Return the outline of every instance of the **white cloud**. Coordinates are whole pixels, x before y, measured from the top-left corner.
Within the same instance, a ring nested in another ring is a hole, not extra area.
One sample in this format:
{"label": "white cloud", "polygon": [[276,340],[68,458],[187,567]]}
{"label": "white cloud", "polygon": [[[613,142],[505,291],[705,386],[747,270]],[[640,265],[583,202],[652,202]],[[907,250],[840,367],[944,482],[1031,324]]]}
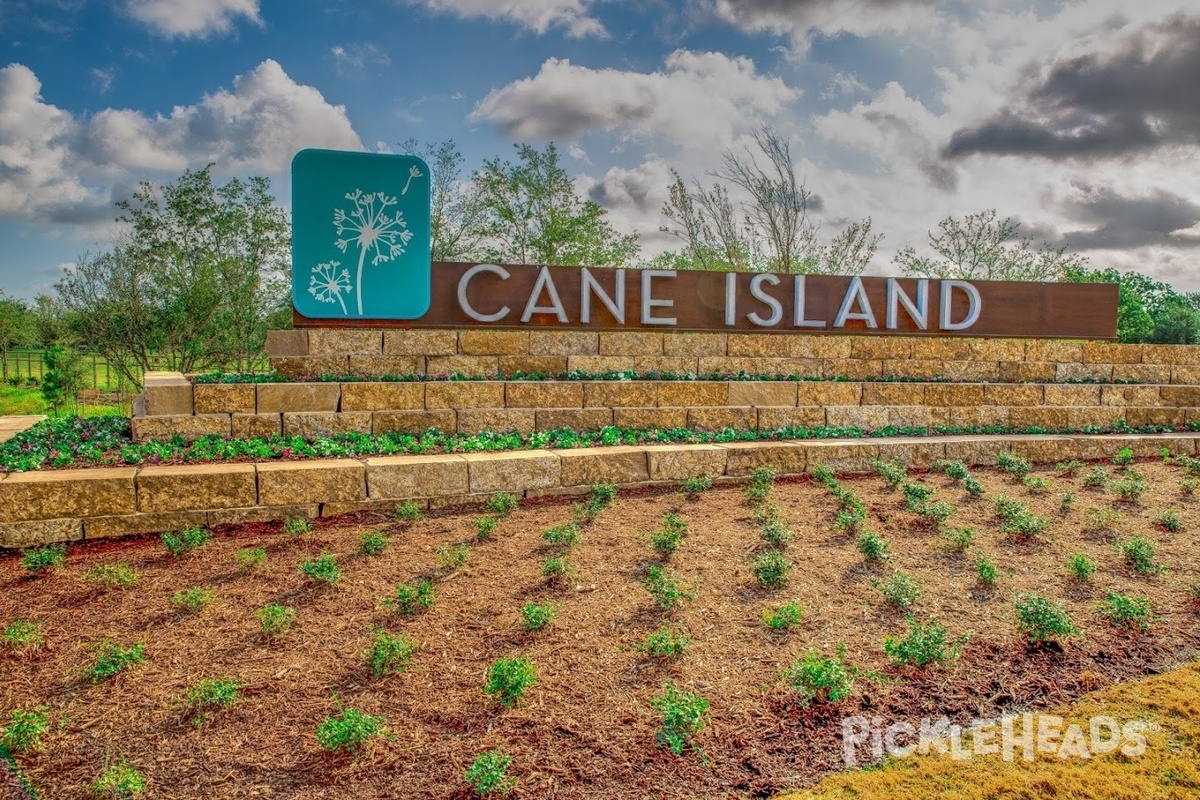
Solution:
{"label": "white cloud", "polygon": [[943,19],[937,10],[938,0],[692,0],[721,20],[747,32],[754,33],[765,32],[790,36],[797,50],[806,50],[813,31],[829,35],[848,33],[860,36],[869,36],[883,33],[920,31],[926,35],[932,27],[940,25]]}
{"label": "white cloud", "polygon": [[513,23],[541,35],[553,28],[562,28],[569,38],[607,37],[607,33],[601,22],[587,13],[590,0],[405,0],[412,5],[418,5],[436,13],[449,13],[463,19],[482,18]]}
{"label": "white cloud", "polygon": [[111,87],[115,78],[115,70],[111,67],[107,69],[92,68],[90,72],[93,82],[96,86],[98,92],[102,95],[107,93]]}
{"label": "white cloud", "polygon": [[616,131],[623,137],[663,137],[681,147],[717,148],[731,141],[737,131],[746,131],[781,111],[800,94],[777,77],[760,74],[751,58],[732,58],[720,53],[677,50],[666,58],[663,71],[648,73],[577,66],[564,59],[548,59],[534,77],[519,80],[492,92],[478,104],[470,116],[471,121],[489,121],[499,125],[511,138],[576,139],[588,133]]}
{"label": "white cloud", "polygon": [[128,14],[167,38],[182,37],[192,37],[203,38],[216,33],[225,33],[230,30],[237,17],[244,17],[253,23],[262,23],[259,14],[259,0],[125,0],[125,7]]}
{"label": "white cloud", "polygon": [[335,45],[330,48],[330,53],[334,58],[339,74],[363,69],[366,65],[386,66],[391,63],[390,56],[376,45],[369,43],[352,44],[343,45]]}
{"label": "white cloud", "polygon": [[149,115],[129,109],[106,109],[89,118],[79,118],[42,100],[40,82],[31,70],[17,63],[0,71],[0,217],[70,222],[112,217],[109,199],[114,182],[143,177],[145,172],[179,172],[215,161],[220,173],[279,172],[285,170],[294,152],[307,146],[362,150],[362,143],[352,127],[342,106],[329,104],[315,88],[295,83],[275,61],[267,60],[250,72],[234,79],[232,90],[219,89],[192,105],[175,107],[169,115]]}

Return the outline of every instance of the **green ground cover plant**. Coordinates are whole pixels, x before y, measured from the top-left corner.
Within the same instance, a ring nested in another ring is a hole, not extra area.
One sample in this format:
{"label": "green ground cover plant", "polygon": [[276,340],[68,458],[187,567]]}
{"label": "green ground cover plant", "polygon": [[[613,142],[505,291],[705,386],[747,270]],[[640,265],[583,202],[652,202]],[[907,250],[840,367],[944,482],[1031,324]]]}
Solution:
{"label": "green ground cover plant", "polygon": [[675,659],[682,656],[691,642],[691,638],[686,634],[675,630],[668,626],[664,626],[645,637],[637,648],[651,657],[663,659]]}
{"label": "green ground cover plant", "polygon": [[694,595],[688,591],[678,579],[666,569],[656,564],[652,564],[647,569],[642,583],[658,608],[665,612],[670,613],[681,609],[684,602],[694,600]]}
{"label": "green ground cover plant", "polygon": [[945,667],[956,659],[962,645],[966,640],[964,636],[952,641],[948,640],[945,626],[933,621],[926,625],[919,624],[911,614],[906,619],[908,632],[902,637],[884,637],[883,648],[885,653],[895,666],[907,665],[921,667],[934,662]]}
{"label": "green ground cover plant", "polygon": [[197,613],[210,604],[215,600],[215,595],[211,590],[200,588],[192,588],[176,592],[171,597],[171,604],[189,613]]}
{"label": "green ground cover plant", "polygon": [[360,552],[365,555],[380,555],[385,551],[389,543],[387,538],[384,534],[377,530],[369,530],[363,532],[360,537]]}
{"label": "green ground cover plant", "polygon": [[484,797],[493,794],[507,795],[516,787],[516,780],[507,775],[507,771],[512,761],[512,756],[498,749],[484,752],[475,758],[464,774],[464,780],[479,796]]}
{"label": "green ground cover plant", "polygon": [[118,562],[114,564],[97,564],[90,568],[84,576],[86,580],[99,586],[103,589],[130,589],[140,581],[140,573],[124,562]]}
{"label": "green ground cover plant", "polygon": [[139,796],[146,789],[148,782],[141,772],[124,761],[108,765],[93,783],[91,787],[93,795],[99,797],[110,798],[114,800]]}
{"label": "green ground cover plant", "polygon": [[9,752],[19,752],[39,747],[42,742],[42,738],[49,728],[49,723],[46,708],[24,709],[17,708],[12,711],[10,724],[0,729],[0,742]]}
{"label": "green ground cover plant", "polygon": [[1110,593],[1103,602],[1099,603],[1098,610],[1118,628],[1133,629],[1144,631],[1148,629],[1151,621],[1151,604],[1149,600],[1143,597],[1131,597],[1121,593]]}
{"label": "green ground cover plant", "polygon": [[436,589],[434,583],[426,578],[420,578],[411,583],[402,583],[397,585],[393,597],[383,601],[385,605],[394,608],[396,612],[404,616],[414,616],[434,606],[436,599]]}
{"label": "green ground cover plant", "polygon": [[241,549],[235,552],[235,559],[238,563],[239,571],[243,574],[248,574],[263,568],[267,565],[268,555],[266,549],[259,547],[257,548],[247,548]]}
{"label": "green ground cover plant", "polygon": [[405,672],[412,658],[420,649],[419,644],[401,635],[392,635],[381,629],[376,629],[367,657],[367,665],[377,679],[389,674]]}
{"label": "green ground cover plant", "polygon": [[352,707],[339,709],[339,714],[325,718],[316,728],[316,737],[322,749],[330,752],[340,750],[357,753],[373,738],[387,734],[384,717],[371,715]]}
{"label": "green ground cover plant", "polygon": [[45,636],[41,623],[20,619],[15,619],[4,628],[0,638],[6,648],[16,651],[31,652],[39,650],[45,644]]}
{"label": "green ground cover plant", "polygon": [[341,571],[336,558],[332,553],[322,552],[317,559],[307,559],[301,562],[298,570],[313,583],[324,584],[331,586],[337,583],[341,577]]}
{"label": "green ground cover plant", "polygon": [[694,736],[703,728],[704,720],[708,710],[708,701],[699,695],[678,690],[672,682],[667,682],[664,693],[651,699],[650,704],[662,717],[662,725],[657,737],[658,743],[677,756],[682,755],[684,749]]}
{"label": "green ground cover plant", "polygon": [[533,632],[541,630],[550,625],[556,617],[560,608],[559,604],[550,602],[540,604],[531,602],[524,605],[521,609],[521,625],[523,630],[527,632]]}
{"label": "green ground cover plant", "polygon": [[257,612],[256,616],[259,620],[262,632],[266,635],[272,637],[281,635],[292,628],[295,623],[296,613],[294,609],[277,604],[269,604]]}
{"label": "green ground cover plant", "polygon": [[807,651],[803,658],[793,663],[786,672],[785,679],[799,697],[801,704],[806,706],[813,702],[835,704],[849,697],[852,692],[857,669],[845,661],[845,646],[839,646],[837,657],[827,657],[814,650]]}
{"label": "green ground cover plant", "polygon": [[166,532],[161,535],[161,542],[169,553],[176,558],[180,558],[202,547],[211,540],[211,531],[197,527],[191,527],[180,531]]}
{"label": "green ground cover plant", "polygon": [[1036,646],[1051,642],[1058,642],[1075,635],[1079,632],[1072,622],[1066,608],[1061,604],[1034,593],[1019,595],[1015,603],[1018,630],[1024,635],[1029,643]]}
{"label": "green ground cover plant", "polygon": [[85,677],[96,683],[119,674],[130,667],[144,662],[145,658],[143,644],[139,642],[129,647],[123,647],[109,639],[105,639],[94,651],[92,664],[85,672]]}
{"label": "green ground cover plant", "polygon": [[780,606],[774,609],[768,609],[763,612],[762,619],[764,626],[771,630],[782,631],[788,630],[799,625],[803,615],[803,610],[799,603],[791,602]]}
{"label": "green ground cover plant", "polygon": [[21,564],[30,574],[39,574],[60,568],[66,564],[66,544],[51,544],[40,547],[23,550],[21,556]]}
{"label": "green ground cover plant", "polygon": [[507,708],[512,708],[518,705],[524,700],[525,692],[536,684],[537,680],[536,668],[531,660],[526,657],[500,658],[491,664],[488,670],[484,690],[494,701]]}

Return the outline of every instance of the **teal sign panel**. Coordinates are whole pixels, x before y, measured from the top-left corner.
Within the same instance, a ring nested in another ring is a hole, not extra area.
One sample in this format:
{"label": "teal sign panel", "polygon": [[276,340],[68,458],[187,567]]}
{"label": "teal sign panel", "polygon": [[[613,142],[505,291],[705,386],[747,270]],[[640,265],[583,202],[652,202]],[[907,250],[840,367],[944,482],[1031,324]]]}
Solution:
{"label": "teal sign panel", "polygon": [[308,149],[298,152],[292,162],[292,292],[295,309],[306,317],[357,319],[417,319],[425,314],[431,303],[430,176],[426,162],[414,156]]}

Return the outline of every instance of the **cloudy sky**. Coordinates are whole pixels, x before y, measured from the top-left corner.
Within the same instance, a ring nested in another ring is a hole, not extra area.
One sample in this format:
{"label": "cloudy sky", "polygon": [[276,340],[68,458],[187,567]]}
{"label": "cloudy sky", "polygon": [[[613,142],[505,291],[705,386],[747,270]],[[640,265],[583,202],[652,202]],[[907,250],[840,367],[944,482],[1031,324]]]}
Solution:
{"label": "cloudy sky", "polygon": [[1093,265],[1140,270],[1188,290],[1200,290],[1200,4],[1193,0],[976,0],[310,0],[0,0],[0,291],[24,298],[50,290],[58,273],[82,252],[102,248],[114,233],[114,200],[127,196],[139,180],[163,180],[214,161],[219,178],[263,173],[286,202],[288,161],[303,146],[394,151],[402,140],[456,141],[472,169],[491,156],[511,156],[513,142],[557,142],[581,191],[607,207],[616,227],[640,233],[650,255],[672,243],[657,231],[672,169],[702,181],[726,149],[740,150],[764,124],[788,139],[807,187],[820,197],[823,236],[868,214],[885,237],[872,271],[886,274],[895,249],[921,243],[940,218],[992,208],[1023,221],[1023,232],[1086,252]]}

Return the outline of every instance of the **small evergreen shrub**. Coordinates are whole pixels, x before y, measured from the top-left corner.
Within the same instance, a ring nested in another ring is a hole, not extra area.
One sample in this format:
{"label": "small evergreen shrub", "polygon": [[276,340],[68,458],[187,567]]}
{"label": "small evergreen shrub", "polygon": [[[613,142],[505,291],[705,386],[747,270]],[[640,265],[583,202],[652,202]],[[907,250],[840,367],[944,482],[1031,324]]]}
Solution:
{"label": "small evergreen shrub", "polygon": [[464,780],[479,796],[484,797],[492,794],[507,795],[516,787],[516,780],[506,775],[513,757],[500,750],[491,750],[478,755],[464,774]]}
{"label": "small evergreen shrub", "polygon": [[663,694],[651,699],[649,705],[661,714],[663,721],[657,737],[657,742],[679,757],[688,743],[702,728],[709,704],[702,696],[680,691],[669,681]]}
{"label": "small evergreen shrub", "polygon": [[180,531],[163,533],[160,538],[164,546],[173,557],[180,558],[198,549],[208,543],[212,537],[209,530],[197,527],[192,527]]}
{"label": "small evergreen shrub", "polygon": [[1039,645],[1048,642],[1061,640],[1076,634],[1078,630],[1073,624],[1067,611],[1062,604],[1052,602],[1039,594],[1021,594],[1016,600],[1017,628],[1032,645]]}
{"label": "small evergreen shrub", "polygon": [[503,707],[512,708],[523,702],[525,692],[537,683],[536,669],[532,661],[524,657],[498,659],[491,664],[488,671],[484,691]]}
{"label": "small evergreen shrub", "polygon": [[802,607],[797,603],[793,602],[782,605],[775,609],[768,609],[763,612],[762,621],[767,628],[778,631],[787,630],[800,624],[803,613]]}

